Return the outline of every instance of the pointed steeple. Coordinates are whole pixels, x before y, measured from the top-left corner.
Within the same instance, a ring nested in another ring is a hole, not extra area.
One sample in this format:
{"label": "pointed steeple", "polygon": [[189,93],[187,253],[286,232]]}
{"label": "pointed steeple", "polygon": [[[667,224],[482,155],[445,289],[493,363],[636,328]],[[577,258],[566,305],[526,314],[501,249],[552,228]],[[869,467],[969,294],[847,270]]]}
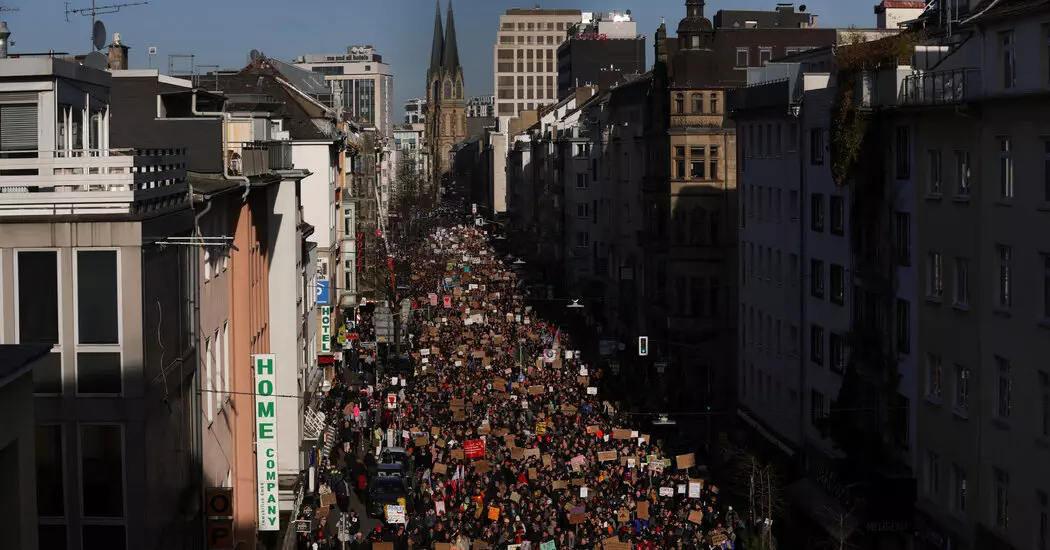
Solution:
{"label": "pointed steeple", "polygon": [[437,74],[441,67],[442,55],[444,47],[444,32],[442,26],[440,8],[440,0],[435,0],[436,10],[434,26],[434,33],[431,52],[431,59],[429,69],[429,74]]}
{"label": "pointed steeple", "polygon": [[447,19],[445,27],[446,33],[444,39],[444,47],[442,57],[442,68],[454,74],[459,69],[460,65],[452,5],[452,1],[449,0],[447,12]]}

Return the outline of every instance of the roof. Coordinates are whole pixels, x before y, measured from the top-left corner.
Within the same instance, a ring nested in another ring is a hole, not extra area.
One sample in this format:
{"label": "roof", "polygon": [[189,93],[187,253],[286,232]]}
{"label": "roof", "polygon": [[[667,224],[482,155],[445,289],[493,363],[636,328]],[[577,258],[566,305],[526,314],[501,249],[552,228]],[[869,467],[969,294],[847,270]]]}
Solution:
{"label": "roof", "polygon": [[278,59],[268,58],[267,61],[273,65],[287,81],[300,90],[311,95],[322,95],[331,93],[331,88],[324,79],[323,75],[286,62]]}
{"label": "roof", "polygon": [[50,352],[53,346],[49,344],[18,344],[16,345],[0,345],[0,387],[5,386],[30,370],[35,362]]}
{"label": "roof", "polygon": [[451,73],[455,73],[460,67],[460,61],[458,55],[458,49],[454,18],[452,0],[449,0],[448,7],[442,56],[442,69]]}
{"label": "roof", "polygon": [[[289,120],[286,126],[292,139],[301,140],[332,140],[314,121],[330,117],[327,109],[291,88],[293,84],[284,78],[268,59],[260,58],[250,64],[241,71],[233,74],[220,74],[216,76],[217,85],[229,98],[227,105],[228,111],[254,110],[264,106],[266,111],[272,111],[275,117]],[[248,101],[238,100],[238,95],[250,96]],[[253,98],[265,98],[265,103]],[[288,82],[288,87],[281,81]]]}
{"label": "roof", "polygon": [[195,172],[191,171],[187,173],[187,182],[196,194],[209,198],[243,188],[243,184],[238,181],[234,181],[226,179],[220,174]]}
{"label": "roof", "polygon": [[440,4],[440,0],[435,0],[436,8],[434,28],[434,35],[432,40],[431,55],[431,60],[429,68],[430,74],[437,74],[441,66],[441,57],[444,41],[444,32],[441,20]]}
{"label": "roof", "polygon": [[1050,0],[983,0],[969,12],[974,15],[973,22],[997,19],[1019,17],[1027,13],[1050,9]]}

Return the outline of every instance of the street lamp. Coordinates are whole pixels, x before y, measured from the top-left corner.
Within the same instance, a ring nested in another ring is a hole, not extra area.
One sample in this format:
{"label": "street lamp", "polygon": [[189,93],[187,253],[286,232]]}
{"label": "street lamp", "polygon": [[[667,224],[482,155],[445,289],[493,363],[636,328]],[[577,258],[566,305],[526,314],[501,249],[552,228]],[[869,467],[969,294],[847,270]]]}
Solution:
{"label": "street lamp", "polygon": [[526,262],[519,258],[512,263],[515,265],[524,265]]}
{"label": "street lamp", "polygon": [[570,304],[565,307],[575,309],[584,308],[585,306],[581,304],[579,304],[579,300],[577,299],[573,299],[571,304]]}

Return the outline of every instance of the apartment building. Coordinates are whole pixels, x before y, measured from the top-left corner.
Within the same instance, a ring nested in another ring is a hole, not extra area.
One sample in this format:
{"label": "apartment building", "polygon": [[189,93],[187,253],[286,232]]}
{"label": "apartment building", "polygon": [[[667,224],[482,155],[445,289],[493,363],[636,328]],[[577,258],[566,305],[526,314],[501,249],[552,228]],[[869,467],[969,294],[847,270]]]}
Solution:
{"label": "apartment building", "polygon": [[293,64],[322,75],[331,87],[334,107],[343,109],[351,113],[354,122],[366,127],[376,127],[384,136],[389,136],[395,123],[392,110],[394,78],[389,66],[371,45],[347,46],[346,54],[312,54],[296,57]]}
{"label": "apartment building", "polygon": [[427,104],[426,100],[422,98],[414,98],[407,101],[404,106],[405,115],[404,122],[406,124],[410,124],[425,123],[426,118]]}
{"label": "apartment building", "polygon": [[201,520],[187,504],[201,498],[197,352],[194,317],[196,258],[187,247],[160,247],[157,241],[191,234],[185,149],[118,149],[113,142],[111,98],[111,73],[48,57],[0,60],[5,135],[0,218],[0,278],[3,344],[46,344],[51,350],[34,372],[38,480],[37,491],[38,535],[40,548],[182,548],[201,538]]}
{"label": "apartment building", "polygon": [[500,128],[504,127],[507,118],[520,116],[521,112],[557,102],[557,49],[567,37],[567,32],[571,26],[582,21],[583,14],[580,10],[566,9],[537,9],[508,9],[500,18],[496,44],[493,48],[493,62],[496,117],[501,119]]}
{"label": "apartment building", "polygon": [[932,35],[922,46],[939,54],[937,67],[904,78],[899,115],[915,129],[916,263],[919,271],[918,340],[920,379],[918,384],[919,538],[923,548],[1050,548],[1050,478],[1044,465],[1050,460],[1050,373],[1046,365],[1050,311],[1050,244],[1046,213],[1050,198],[1050,127],[1047,114],[1050,7],[1043,1],[988,2],[954,3],[952,12],[935,11],[927,16]]}
{"label": "apartment building", "polygon": [[475,96],[470,98],[466,101],[465,114],[467,118],[495,118],[495,95],[489,96]]}
{"label": "apartment building", "polygon": [[571,90],[581,86],[593,85],[603,89],[623,81],[625,75],[636,75],[646,72],[645,49],[645,37],[638,34],[635,22],[629,10],[595,14],[584,13],[580,22],[571,26],[568,31],[568,37],[557,49],[557,87],[559,100],[568,96]]}

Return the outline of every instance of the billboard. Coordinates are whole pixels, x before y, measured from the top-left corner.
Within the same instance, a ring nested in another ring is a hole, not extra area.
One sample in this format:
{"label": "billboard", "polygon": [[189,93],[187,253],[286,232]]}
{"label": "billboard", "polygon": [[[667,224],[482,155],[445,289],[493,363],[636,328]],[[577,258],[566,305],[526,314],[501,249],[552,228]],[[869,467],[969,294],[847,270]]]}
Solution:
{"label": "billboard", "polygon": [[255,433],[256,443],[258,531],[279,531],[278,471],[275,402],[275,354],[261,354],[252,356],[255,378]]}

